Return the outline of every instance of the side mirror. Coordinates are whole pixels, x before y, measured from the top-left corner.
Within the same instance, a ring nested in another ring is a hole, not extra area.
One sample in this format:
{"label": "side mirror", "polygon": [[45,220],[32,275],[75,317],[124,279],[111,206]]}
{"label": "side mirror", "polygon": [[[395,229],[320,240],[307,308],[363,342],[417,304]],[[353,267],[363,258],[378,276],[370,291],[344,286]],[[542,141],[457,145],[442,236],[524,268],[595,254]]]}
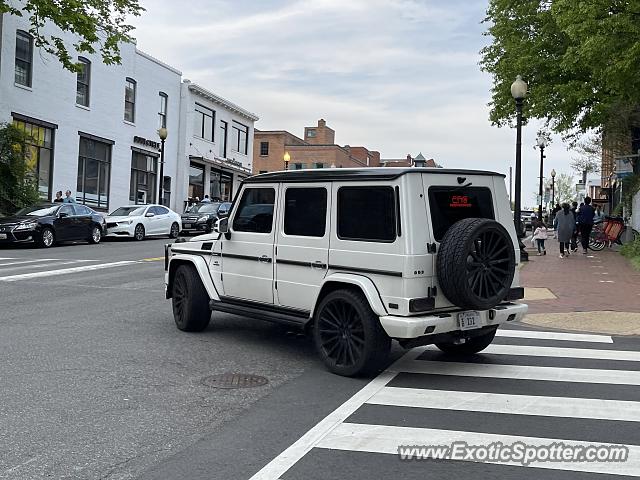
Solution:
{"label": "side mirror", "polygon": [[218,233],[222,233],[227,234],[228,232],[228,218],[221,218],[216,221],[216,222],[214,226],[214,231]]}
{"label": "side mirror", "polygon": [[65,212],[60,212],[58,215],[59,218],[62,218],[69,217],[69,214]]}
{"label": "side mirror", "polygon": [[150,218],[155,216],[155,214],[151,212],[149,212],[145,214],[145,218],[146,217]]}

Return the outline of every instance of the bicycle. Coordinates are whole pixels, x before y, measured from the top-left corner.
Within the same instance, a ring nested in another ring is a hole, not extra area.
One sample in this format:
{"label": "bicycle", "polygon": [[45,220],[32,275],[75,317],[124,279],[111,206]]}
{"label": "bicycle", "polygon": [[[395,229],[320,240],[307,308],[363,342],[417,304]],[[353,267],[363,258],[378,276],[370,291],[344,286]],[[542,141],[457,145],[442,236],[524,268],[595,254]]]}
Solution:
{"label": "bicycle", "polygon": [[[589,249],[596,251],[602,251],[606,246],[610,247],[615,243],[619,245],[623,245],[622,238],[628,227],[628,219],[624,219],[621,217],[614,217],[606,216],[604,222],[594,225],[594,226],[589,239]],[[633,236],[632,242],[633,241],[640,237],[640,233],[632,228]]]}

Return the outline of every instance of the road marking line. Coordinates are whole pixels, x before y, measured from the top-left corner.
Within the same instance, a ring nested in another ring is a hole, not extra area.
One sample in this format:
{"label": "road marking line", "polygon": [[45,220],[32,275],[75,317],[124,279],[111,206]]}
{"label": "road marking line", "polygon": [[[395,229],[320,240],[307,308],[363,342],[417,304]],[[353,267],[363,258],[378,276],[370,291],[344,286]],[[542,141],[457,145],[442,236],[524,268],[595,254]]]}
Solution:
{"label": "road marking line", "polygon": [[117,267],[134,264],[140,262],[134,261],[118,261],[120,262],[115,262],[103,264],[92,265],[55,270],[22,274],[0,277],[0,281],[10,282],[20,280],[53,276],[88,271]]}
{"label": "road marking line", "polygon": [[385,371],[375,378],[353,396],[308,431],[299,439],[255,474],[249,480],[270,480],[279,478],[305,455],[338,425],[342,423],[372,396],[394,378],[397,372],[394,368],[402,359],[413,360],[423,352],[425,348],[415,348],[406,354]]}
{"label": "road marking line", "polygon": [[[503,345],[493,344],[484,349],[482,353],[504,355],[535,356],[589,359],[614,360],[618,360],[640,362],[640,352],[632,351],[604,350],[575,348],[553,347],[518,345]],[[435,350],[436,346],[430,346],[429,350]]]}
{"label": "road marking line", "polygon": [[146,258],[141,260],[141,261],[150,262],[163,260],[166,258],[162,257],[155,257],[151,258]]}
{"label": "road marking line", "polygon": [[507,414],[575,418],[595,419],[640,422],[640,402],[582,398],[502,394],[479,392],[439,390],[428,390],[398,387],[384,387],[365,403],[371,404],[404,407],[427,408]]}
{"label": "road marking line", "polygon": [[416,360],[411,362],[405,361],[398,365],[400,371],[408,373],[447,375],[492,378],[505,378],[527,380],[534,380],[568,382],[640,386],[640,371],[568,368],[520,365],[479,364],[470,363],[427,361]]}
{"label": "road marking line", "polygon": [[[584,441],[473,432],[396,426],[343,423],[335,428],[316,445],[319,448],[398,455],[398,445],[449,445],[455,442],[463,441],[471,445],[489,445],[495,443],[510,444],[521,442],[528,445],[545,446],[555,443],[562,443],[567,446],[583,446]],[[625,445],[629,450],[627,462],[551,462],[533,461],[527,466],[549,469],[625,475],[636,477],[640,476],[640,445]],[[480,463],[497,463],[507,465],[523,466],[516,462],[498,462],[488,460]],[[606,445],[625,446],[622,444],[610,444]]]}
{"label": "road marking line", "polygon": [[524,330],[500,329],[496,332],[496,336],[504,337],[525,338],[537,339],[560,340],[583,342],[604,343],[613,343],[612,336],[589,334],[578,334],[542,331]]}
{"label": "road marking line", "polygon": [[614,281],[610,280],[599,280],[599,283],[615,283]]}
{"label": "road marking line", "polygon": [[4,274],[6,272],[24,269],[33,268],[38,268],[53,267],[61,265],[77,264],[79,262],[72,260],[68,261],[49,263],[31,264],[27,265],[15,266],[8,268],[4,268],[0,264],[0,273]]}
{"label": "road marking line", "polygon": [[[48,261],[53,261],[57,262],[68,261],[72,261],[77,263],[99,261],[97,260],[91,260],[81,259],[83,260],[76,259],[70,260],[72,259],[61,259],[45,258],[47,259],[40,258],[42,259],[22,260],[13,262],[5,263],[0,263],[0,270],[6,266],[27,264]],[[11,260],[17,260],[16,258]]]}

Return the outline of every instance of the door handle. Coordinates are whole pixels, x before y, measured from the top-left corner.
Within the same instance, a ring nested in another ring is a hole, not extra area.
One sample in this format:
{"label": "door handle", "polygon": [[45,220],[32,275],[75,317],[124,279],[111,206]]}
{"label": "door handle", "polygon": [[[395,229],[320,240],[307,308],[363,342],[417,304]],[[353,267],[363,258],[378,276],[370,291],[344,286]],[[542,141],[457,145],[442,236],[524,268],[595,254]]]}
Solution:
{"label": "door handle", "polygon": [[271,263],[272,261],[273,260],[269,257],[265,255],[264,255],[258,258],[259,263],[260,262],[267,263]]}
{"label": "door handle", "polygon": [[326,269],[327,265],[324,263],[320,261],[313,261],[315,262],[311,263],[311,268],[318,269]]}

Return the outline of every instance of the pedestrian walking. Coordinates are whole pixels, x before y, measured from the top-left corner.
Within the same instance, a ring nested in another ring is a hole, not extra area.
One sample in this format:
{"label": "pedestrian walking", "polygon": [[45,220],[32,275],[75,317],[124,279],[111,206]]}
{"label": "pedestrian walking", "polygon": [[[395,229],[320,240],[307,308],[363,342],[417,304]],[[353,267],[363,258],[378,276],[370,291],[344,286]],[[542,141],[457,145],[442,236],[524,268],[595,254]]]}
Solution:
{"label": "pedestrian walking", "polygon": [[537,248],[538,252],[537,256],[546,255],[545,241],[548,237],[548,231],[544,223],[540,221],[536,221],[533,227],[535,229],[532,237],[532,241],[535,241]]}
{"label": "pedestrian walking", "polygon": [[578,230],[577,226],[578,220],[578,204],[575,200],[573,203],[572,201],[572,206],[571,210],[573,214],[574,218],[574,230],[571,237],[571,250],[576,253],[578,248],[577,245],[577,240]]}
{"label": "pedestrian walking", "polygon": [[63,199],[63,203],[76,203],[76,201],[71,195],[71,191],[69,190],[68,189],[65,193],[65,198]]}
{"label": "pedestrian walking", "polygon": [[587,254],[588,252],[590,234],[593,228],[595,214],[595,210],[591,205],[591,198],[587,196],[584,200],[584,204],[580,207],[578,216],[579,222],[578,228],[580,229],[581,242],[583,250],[583,254]]}
{"label": "pedestrian walking", "polygon": [[[570,243],[576,227],[575,217],[568,203],[564,203],[562,206],[562,210],[556,215],[557,223],[558,223],[557,236],[560,246],[560,259],[570,255]],[[566,255],[564,254],[566,249]]]}
{"label": "pedestrian walking", "polygon": [[58,191],[57,190],[55,200],[54,198],[53,202],[58,203],[62,203],[63,201],[63,196],[62,198],[63,193],[62,191]]}

